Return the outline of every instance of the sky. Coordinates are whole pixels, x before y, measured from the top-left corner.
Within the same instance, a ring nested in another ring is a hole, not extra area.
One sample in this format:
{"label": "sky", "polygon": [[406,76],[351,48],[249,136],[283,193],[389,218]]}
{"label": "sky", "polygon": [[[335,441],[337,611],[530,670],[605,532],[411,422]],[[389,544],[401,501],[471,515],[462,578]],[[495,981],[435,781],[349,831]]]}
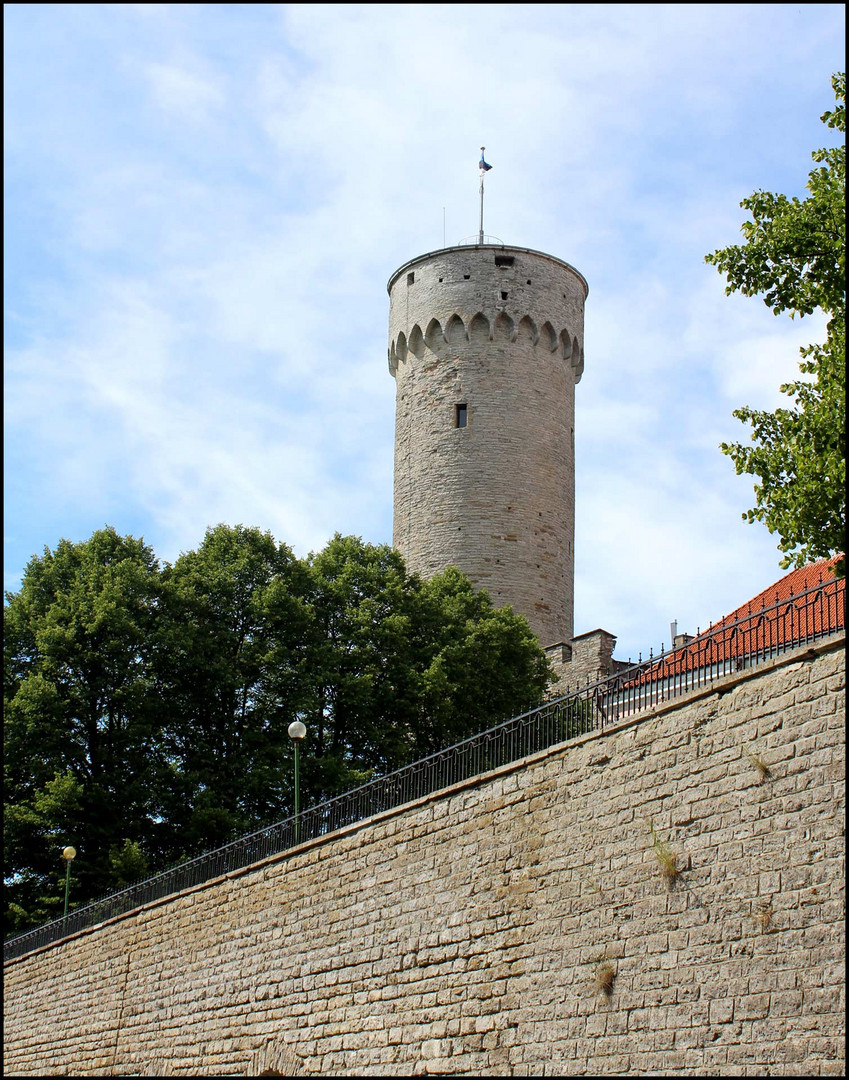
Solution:
{"label": "sky", "polygon": [[338,532],[391,543],[395,385],[387,366],[387,280],[403,262],[477,232],[480,146],[488,160],[485,231],[510,244],[545,251],[576,266],[590,283],[585,318],[585,372],[576,392],[575,633],[602,627],[618,637],[615,655],[625,660],[669,642],[669,623],[694,634],[782,576],[776,537],[741,516],[754,502],[751,477],[738,477],[719,443],[747,439],[733,409],[787,404],[778,387],[798,374],[799,347],[825,337],[822,317],[775,318],[760,299],[731,295],[704,254],[741,241],[742,199],[759,188],[804,197],[812,150],[837,142],[819,118],[834,102],[830,75],[844,69],[844,5],[131,5],[5,5],[5,458],[4,585],[14,592],[29,559],[64,538],[80,542],[105,525],[143,539],[171,563],[219,522],[261,526],[304,557]]}

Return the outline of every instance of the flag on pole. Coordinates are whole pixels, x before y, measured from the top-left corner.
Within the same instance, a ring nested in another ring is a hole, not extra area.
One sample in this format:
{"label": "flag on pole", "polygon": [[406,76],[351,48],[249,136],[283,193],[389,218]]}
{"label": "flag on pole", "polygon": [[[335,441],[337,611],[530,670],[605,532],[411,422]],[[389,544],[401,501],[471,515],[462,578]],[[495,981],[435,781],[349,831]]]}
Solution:
{"label": "flag on pole", "polygon": [[485,160],[484,153],[485,147],[481,146],[481,156],[479,164],[480,190],[480,200],[481,204],[480,215],[480,228],[478,240],[479,244],[483,244],[485,239],[483,228],[484,179],[485,175],[492,167]]}

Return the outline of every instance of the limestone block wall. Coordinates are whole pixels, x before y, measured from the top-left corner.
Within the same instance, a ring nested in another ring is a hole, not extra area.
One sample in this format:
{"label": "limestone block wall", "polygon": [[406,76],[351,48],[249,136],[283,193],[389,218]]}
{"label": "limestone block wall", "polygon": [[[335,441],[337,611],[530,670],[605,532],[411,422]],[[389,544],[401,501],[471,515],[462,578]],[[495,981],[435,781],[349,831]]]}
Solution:
{"label": "limestone block wall", "polygon": [[602,629],[597,629],[577,636],[568,643],[562,642],[546,647],[545,652],[555,671],[557,678],[548,691],[551,697],[565,696],[601,681],[619,671],[625,670],[631,665],[626,661],[615,660],[612,655],[616,642],[616,636]]}
{"label": "limestone block wall", "polygon": [[[608,1075],[842,1075],[844,1070],[843,859],[845,664],[842,639],[729,678],[717,687],[628,723],[544,753],[130,915],[10,963],[5,968],[5,1073],[15,1075],[256,1075],[266,1070],[307,1075]],[[663,878],[659,856],[674,855],[678,877]]]}
{"label": "limestone block wall", "polygon": [[445,249],[419,257],[397,270],[390,281],[389,367],[396,380],[396,416],[393,541],[412,569],[428,577],[453,564],[459,567],[500,606],[509,603],[528,620],[544,645],[571,638],[573,629],[575,384],[583,369],[583,314],[588,285],[578,271],[559,259],[523,248],[477,246]]}

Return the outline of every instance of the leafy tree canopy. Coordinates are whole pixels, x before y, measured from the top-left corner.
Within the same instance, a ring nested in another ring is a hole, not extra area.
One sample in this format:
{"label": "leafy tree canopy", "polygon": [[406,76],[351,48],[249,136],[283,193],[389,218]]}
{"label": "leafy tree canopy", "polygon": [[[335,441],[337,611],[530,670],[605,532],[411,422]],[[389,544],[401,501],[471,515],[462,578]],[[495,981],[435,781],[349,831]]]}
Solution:
{"label": "leafy tree canopy", "polygon": [[39,921],[54,914],[63,872],[56,855],[67,842],[86,847],[87,858],[74,861],[72,877],[77,893],[92,897],[110,885],[109,852],[119,833],[132,840],[148,837],[153,827],[150,794],[159,784],[159,730],[154,652],[160,602],[160,572],[152,551],[141,541],[106,528],[79,545],[64,541],[28,563],[20,592],[8,595],[4,616],[4,665],[5,879],[18,918]]}
{"label": "leafy tree canopy", "polygon": [[20,592],[6,594],[4,643],[7,933],[59,916],[64,900],[63,845],[71,843],[79,852],[71,867],[72,907],[292,814],[293,751],[287,725],[301,718],[309,731],[302,755],[302,804],[321,801],[494,724],[541,700],[553,676],[526,620],[493,604],[454,568],[427,582],[407,572],[402,557],[390,547],[336,535],[321,552],[300,560],[260,529],[219,525],[208,530],[200,546],[161,566],[144,542],[103,528],[78,545],[64,540],[27,565]]}
{"label": "leafy tree canopy", "polygon": [[[753,217],[742,226],[745,243],[719,250],[705,258],[727,276],[727,294],[739,290],[746,296],[761,295],[776,316],[787,311],[793,318],[821,310],[829,316],[826,342],[801,349],[803,378],[779,387],[795,404],[768,413],[743,406],[732,415],[751,426],[751,445],[722,443],[721,450],[732,458],[738,474],[747,473],[760,479],[755,485],[756,506],[742,515],[746,521],[761,521],[779,537],[779,550],[786,553],[780,564],[784,568],[845,551],[845,145],[818,150],[811,154],[818,167],[810,172],[805,200],[759,191],[740,203]],[[832,77],[837,106],[820,117],[828,127],[845,134],[845,72]],[[844,574],[842,560],[837,571]]]}

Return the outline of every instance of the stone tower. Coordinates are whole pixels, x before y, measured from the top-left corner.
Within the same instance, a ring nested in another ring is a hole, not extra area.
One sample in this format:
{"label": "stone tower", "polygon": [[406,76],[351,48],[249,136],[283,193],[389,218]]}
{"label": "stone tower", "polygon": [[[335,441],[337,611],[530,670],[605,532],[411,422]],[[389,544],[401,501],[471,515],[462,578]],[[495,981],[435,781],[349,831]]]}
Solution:
{"label": "stone tower", "polygon": [[483,244],[444,248],[415,258],[390,277],[389,367],[396,380],[394,495],[394,544],[406,558],[409,568],[428,577],[454,564],[490,594],[496,606],[508,604],[525,616],[544,647],[573,637],[574,548],[574,390],[583,370],[583,315],[588,286],[582,275],[566,262],[529,248]]}

